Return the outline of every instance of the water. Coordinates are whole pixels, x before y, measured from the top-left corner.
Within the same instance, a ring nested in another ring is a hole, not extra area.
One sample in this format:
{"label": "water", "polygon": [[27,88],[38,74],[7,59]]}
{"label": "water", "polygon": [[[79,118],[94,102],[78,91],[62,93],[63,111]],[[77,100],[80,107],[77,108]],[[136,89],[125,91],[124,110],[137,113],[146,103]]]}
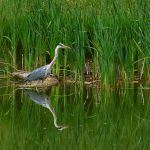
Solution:
{"label": "water", "polygon": [[30,149],[53,149],[60,149],[64,150],[71,149],[83,149],[87,150],[96,149],[148,149],[150,146],[150,93],[148,89],[142,89],[140,85],[132,85],[125,89],[121,88],[109,90],[103,90],[93,87],[81,86],[74,84],[63,84],[43,89],[19,89],[10,81],[5,81],[1,78],[0,83],[0,140],[1,150],[14,149],[21,149],[25,150]]}

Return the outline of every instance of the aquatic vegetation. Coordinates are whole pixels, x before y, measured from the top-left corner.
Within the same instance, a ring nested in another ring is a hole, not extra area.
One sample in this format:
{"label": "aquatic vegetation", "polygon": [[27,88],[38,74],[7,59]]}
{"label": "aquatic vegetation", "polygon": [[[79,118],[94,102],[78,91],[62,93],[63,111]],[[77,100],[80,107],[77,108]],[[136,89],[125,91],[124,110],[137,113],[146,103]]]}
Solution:
{"label": "aquatic vegetation", "polygon": [[[149,29],[150,23],[148,20],[150,16],[148,9],[148,0],[138,1],[133,0],[129,1],[125,0],[111,2],[94,0],[86,1],[58,0],[46,1],[34,0],[31,2],[21,0],[19,1],[12,0],[10,1],[0,1],[0,11],[1,15],[0,22],[0,52],[5,61],[18,69],[31,70],[48,63],[53,58],[55,46],[60,42],[72,46],[72,52],[70,51],[61,52],[59,58],[53,70],[59,77],[60,71],[60,66],[63,65],[64,71],[64,75],[66,75],[65,67],[69,64],[73,78],[83,81],[85,78],[84,74],[86,73],[85,64],[88,60],[93,60],[90,65],[92,74],[92,80],[100,79],[104,86],[115,84],[120,80],[126,83],[135,80],[136,75],[144,81],[150,80],[150,46],[150,34]],[[5,69],[7,73],[14,70],[12,67],[6,65]],[[45,52],[49,51],[50,56]]]}
{"label": "aquatic vegetation", "polygon": [[[0,125],[0,139],[1,149],[22,149],[76,149],[107,149],[117,148],[120,149],[136,149],[134,148],[147,149],[149,146],[149,138],[150,124],[150,101],[149,103],[150,91],[141,89],[140,86],[129,89],[117,88],[113,91],[106,92],[106,91],[91,87],[72,84],[70,85],[64,84],[44,89],[33,89],[35,90],[27,89],[17,89],[13,86],[6,86],[4,87],[0,86]],[[61,125],[65,125],[66,128],[62,131],[58,130]],[[6,84],[0,82],[3,86]]]}

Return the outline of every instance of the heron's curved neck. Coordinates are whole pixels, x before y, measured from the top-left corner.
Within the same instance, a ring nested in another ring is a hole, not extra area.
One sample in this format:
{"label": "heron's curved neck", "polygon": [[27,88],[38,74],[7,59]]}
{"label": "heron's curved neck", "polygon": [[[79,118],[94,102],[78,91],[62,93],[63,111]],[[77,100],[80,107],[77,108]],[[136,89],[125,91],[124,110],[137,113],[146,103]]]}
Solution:
{"label": "heron's curved neck", "polygon": [[58,56],[58,51],[59,47],[58,45],[55,49],[55,55],[53,59],[48,66],[48,72],[52,71],[51,70],[51,68],[55,63]]}

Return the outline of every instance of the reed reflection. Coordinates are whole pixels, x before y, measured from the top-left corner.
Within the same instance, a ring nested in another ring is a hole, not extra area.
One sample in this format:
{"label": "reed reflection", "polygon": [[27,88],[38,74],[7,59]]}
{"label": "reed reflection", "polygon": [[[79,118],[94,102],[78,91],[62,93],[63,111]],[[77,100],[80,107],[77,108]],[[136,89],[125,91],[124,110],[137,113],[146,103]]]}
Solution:
{"label": "reed reflection", "polygon": [[48,109],[52,114],[54,122],[54,126],[59,130],[62,130],[68,128],[67,126],[62,125],[58,125],[57,120],[57,115],[51,103],[51,102],[50,98],[46,95],[39,94],[39,93],[30,89],[24,89],[24,93],[29,96],[29,98],[37,104],[42,106]]}

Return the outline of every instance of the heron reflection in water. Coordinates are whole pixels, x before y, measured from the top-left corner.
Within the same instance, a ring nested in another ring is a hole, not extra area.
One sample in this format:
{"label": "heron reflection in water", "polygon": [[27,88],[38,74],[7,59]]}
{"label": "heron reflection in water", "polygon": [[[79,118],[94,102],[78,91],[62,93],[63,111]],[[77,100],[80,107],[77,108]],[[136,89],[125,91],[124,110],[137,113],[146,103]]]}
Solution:
{"label": "heron reflection in water", "polygon": [[24,89],[25,94],[27,94],[31,99],[32,100],[36,103],[46,108],[52,113],[54,121],[54,125],[57,129],[62,130],[68,128],[67,126],[59,125],[58,126],[57,120],[57,116],[55,111],[51,104],[51,102],[49,98],[47,97],[49,96],[42,95],[38,93],[35,91],[28,89]]}

